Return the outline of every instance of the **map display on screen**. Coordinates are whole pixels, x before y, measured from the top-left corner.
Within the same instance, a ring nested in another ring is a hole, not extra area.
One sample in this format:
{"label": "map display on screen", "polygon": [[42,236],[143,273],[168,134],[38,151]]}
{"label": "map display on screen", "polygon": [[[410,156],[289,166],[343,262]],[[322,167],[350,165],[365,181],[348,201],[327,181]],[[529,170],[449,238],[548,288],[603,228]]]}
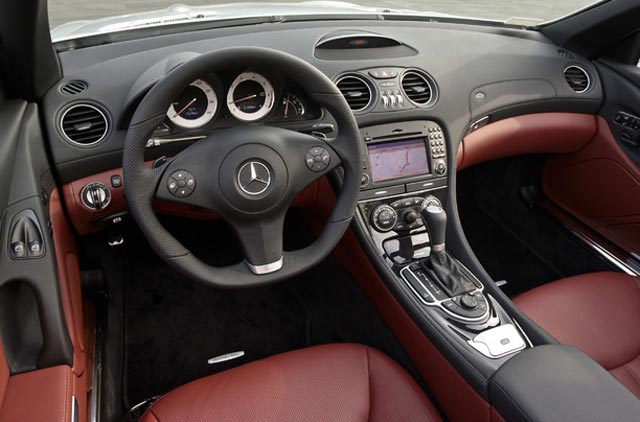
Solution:
{"label": "map display on screen", "polygon": [[424,139],[413,139],[384,143],[380,144],[368,145],[368,150],[370,162],[372,178],[374,182],[378,182],[391,179],[429,173],[429,169],[425,144]]}

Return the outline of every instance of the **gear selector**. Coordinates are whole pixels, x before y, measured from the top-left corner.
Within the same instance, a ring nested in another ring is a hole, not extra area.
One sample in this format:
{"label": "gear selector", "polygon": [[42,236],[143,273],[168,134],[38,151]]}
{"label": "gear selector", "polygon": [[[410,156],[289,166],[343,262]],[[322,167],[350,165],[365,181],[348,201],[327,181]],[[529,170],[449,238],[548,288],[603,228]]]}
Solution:
{"label": "gear selector", "polygon": [[[447,217],[445,211],[438,200],[434,197],[427,197],[421,205],[421,213],[429,234],[431,245],[431,252],[429,257],[421,262],[423,267],[431,278],[438,282],[446,293],[451,297],[459,296],[478,288],[463,272],[458,264],[445,250],[445,241]],[[464,300],[464,305],[472,305],[473,302],[472,297],[466,298],[466,296],[460,300]]]}

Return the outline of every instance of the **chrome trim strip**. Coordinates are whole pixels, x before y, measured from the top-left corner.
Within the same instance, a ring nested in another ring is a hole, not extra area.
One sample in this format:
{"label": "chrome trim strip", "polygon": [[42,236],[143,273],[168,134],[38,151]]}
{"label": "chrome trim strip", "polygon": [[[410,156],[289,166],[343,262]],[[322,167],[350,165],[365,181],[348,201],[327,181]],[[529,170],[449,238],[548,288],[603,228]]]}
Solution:
{"label": "chrome trim strip", "polygon": [[211,365],[225,362],[239,358],[244,356],[245,355],[245,351],[236,351],[238,352],[234,352],[222,355],[208,359],[207,363]]}
{"label": "chrome trim strip", "polygon": [[72,409],[71,416],[71,422],[79,422],[79,406],[78,401],[75,395],[73,395],[72,398],[72,402],[71,411]]}
{"label": "chrome trim strip", "polygon": [[612,264],[627,274],[633,276],[640,276],[640,269],[634,268],[611,253],[602,246],[590,238],[576,230],[572,228],[565,225],[569,230],[573,234]]}
{"label": "chrome trim strip", "polygon": [[283,264],[283,256],[280,259],[274,262],[260,265],[254,265],[245,260],[245,262],[248,267],[254,274],[259,275],[263,275],[271,273],[278,271],[282,268]]}
{"label": "chrome trim strip", "polygon": [[445,249],[445,244],[437,244],[431,246],[432,251],[437,252],[443,252]]}
{"label": "chrome trim strip", "polygon": [[529,347],[534,347],[533,344],[529,338],[526,333],[522,328],[519,323],[514,319],[516,318],[511,317],[511,319],[514,325],[519,329],[520,333],[524,338]]}

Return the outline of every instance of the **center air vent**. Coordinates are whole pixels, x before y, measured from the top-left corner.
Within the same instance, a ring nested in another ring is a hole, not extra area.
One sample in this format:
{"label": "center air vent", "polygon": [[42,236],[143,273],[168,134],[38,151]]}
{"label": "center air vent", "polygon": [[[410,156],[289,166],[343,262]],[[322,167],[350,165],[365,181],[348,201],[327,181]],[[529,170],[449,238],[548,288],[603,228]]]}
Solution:
{"label": "center air vent", "polygon": [[587,91],[590,87],[591,83],[588,73],[582,68],[574,65],[566,68],[564,72],[565,78],[569,86],[577,93],[583,93]]}
{"label": "center air vent", "polygon": [[404,73],[401,81],[402,89],[407,97],[414,103],[420,106],[428,105],[433,97],[433,89],[431,83],[425,75],[416,71],[411,70]]}
{"label": "center air vent", "polygon": [[77,104],[70,107],[63,113],[60,125],[63,133],[68,141],[77,144],[85,146],[94,144],[102,140],[106,136],[108,129],[108,122],[105,114],[95,106],[87,104]]}
{"label": "center air vent", "polygon": [[345,98],[352,111],[361,111],[367,108],[371,102],[372,98],[372,91],[368,83],[361,77],[353,75],[349,75],[340,78],[337,82],[337,86]]}

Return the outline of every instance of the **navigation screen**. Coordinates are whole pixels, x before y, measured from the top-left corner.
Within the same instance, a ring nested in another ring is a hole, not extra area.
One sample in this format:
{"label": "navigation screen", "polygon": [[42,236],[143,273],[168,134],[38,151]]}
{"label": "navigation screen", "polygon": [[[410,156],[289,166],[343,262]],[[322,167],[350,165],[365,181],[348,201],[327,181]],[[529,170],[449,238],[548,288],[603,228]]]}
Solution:
{"label": "navigation screen", "polygon": [[424,139],[415,139],[368,145],[368,150],[373,181],[378,182],[391,179],[429,173],[429,169],[425,144]]}

